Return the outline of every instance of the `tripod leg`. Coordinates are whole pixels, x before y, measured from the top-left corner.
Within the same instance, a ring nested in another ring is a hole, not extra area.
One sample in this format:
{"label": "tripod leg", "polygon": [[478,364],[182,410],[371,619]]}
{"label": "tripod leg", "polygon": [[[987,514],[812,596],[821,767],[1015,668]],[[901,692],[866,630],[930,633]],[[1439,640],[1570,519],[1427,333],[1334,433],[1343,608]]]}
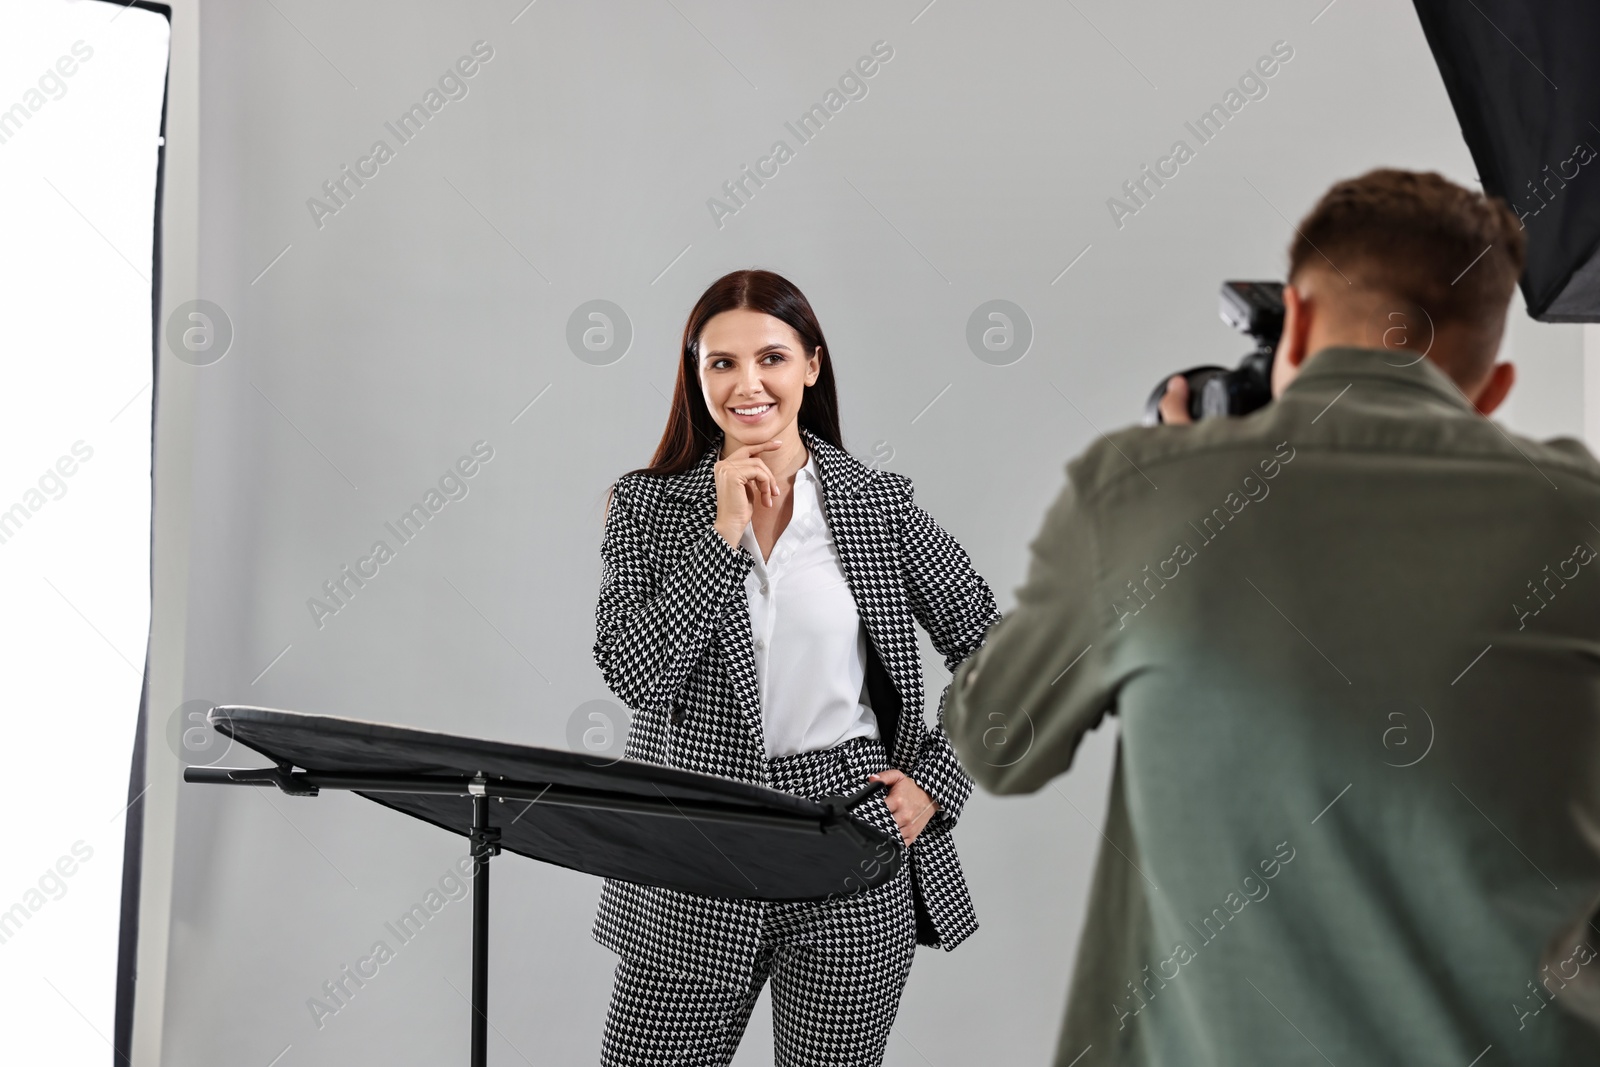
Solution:
{"label": "tripod leg", "polygon": [[488,950],[489,902],[489,864],[493,849],[488,831],[488,796],[473,795],[473,850],[475,860],[473,878],[473,913],[471,1067],[487,1067]]}

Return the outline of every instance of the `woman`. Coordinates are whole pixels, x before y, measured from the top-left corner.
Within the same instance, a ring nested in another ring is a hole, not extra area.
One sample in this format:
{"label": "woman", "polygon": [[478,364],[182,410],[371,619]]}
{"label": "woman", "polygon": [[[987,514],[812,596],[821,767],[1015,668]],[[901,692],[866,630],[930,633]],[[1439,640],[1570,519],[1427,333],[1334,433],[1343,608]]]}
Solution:
{"label": "woman", "polygon": [[771,976],[778,1065],[879,1065],[917,943],[953,948],[977,926],[950,832],[971,789],[941,726],[925,727],[920,657],[913,622],[921,622],[951,671],[976,650],[999,615],[991,592],[959,544],[914,503],[908,477],[869,468],[843,450],[830,356],[815,314],[798,288],[770,271],[738,271],[713,283],[688,316],[669,421],[651,466],[619,478],[607,507],[594,653],[610,689],[636,712],[625,755],[814,797],[848,794],[875,780],[889,788],[853,813],[904,842],[899,871],[885,884],[815,902],[725,900],[606,880],[593,935],[621,955],[603,1041],[602,1064],[728,1064],[763,985]]}

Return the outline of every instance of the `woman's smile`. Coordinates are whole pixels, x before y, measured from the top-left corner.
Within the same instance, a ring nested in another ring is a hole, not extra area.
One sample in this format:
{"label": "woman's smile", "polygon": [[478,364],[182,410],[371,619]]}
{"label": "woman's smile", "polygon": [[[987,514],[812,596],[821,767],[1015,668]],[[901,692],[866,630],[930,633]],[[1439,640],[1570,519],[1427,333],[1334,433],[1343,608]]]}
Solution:
{"label": "woman's smile", "polygon": [[758,423],[771,412],[775,410],[777,405],[771,401],[759,404],[733,407],[728,408],[740,422],[748,424]]}

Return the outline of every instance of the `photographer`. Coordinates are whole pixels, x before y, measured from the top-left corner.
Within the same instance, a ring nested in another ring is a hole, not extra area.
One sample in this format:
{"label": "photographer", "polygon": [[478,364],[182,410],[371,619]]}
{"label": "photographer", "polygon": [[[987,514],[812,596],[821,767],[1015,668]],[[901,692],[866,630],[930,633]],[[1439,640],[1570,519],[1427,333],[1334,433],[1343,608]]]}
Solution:
{"label": "photographer", "polygon": [[[1055,1062],[1091,1064],[1571,1064],[1600,1062],[1595,995],[1600,972],[1600,852],[1600,466],[1578,441],[1521,439],[1488,420],[1514,383],[1512,366],[1494,361],[1525,250],[1519,224],[1505,205],[1430,174],[1383,169],[1334,185],[1299,226],[1290,248],[1282,333],[1271,367],[1271,402],[1246,416],[1117,431],[1066,465],[1067,481],[1035,540],[1016,604],[954,676],[942,720],[970,776],[995,794],[1035,792],[1069,767],[1082,737],[1111,713],[1121,720],[1108,813]],[[1165,424],[1189,421],[1181,378],[1160,403]]]}

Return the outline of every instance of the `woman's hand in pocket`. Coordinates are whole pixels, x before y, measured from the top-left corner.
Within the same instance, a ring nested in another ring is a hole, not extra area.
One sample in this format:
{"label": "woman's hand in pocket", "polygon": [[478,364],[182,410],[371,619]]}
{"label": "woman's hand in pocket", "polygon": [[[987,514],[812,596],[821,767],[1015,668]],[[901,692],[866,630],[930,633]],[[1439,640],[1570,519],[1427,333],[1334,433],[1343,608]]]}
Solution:
{"label": "woman's hand in pocket", "polygon": [[890,768],[869,777],[868,781],[881,781],[889,787],[886,802],[906,845],[910,846],[939,809],[938,804],[912,779],[898,769]]}

